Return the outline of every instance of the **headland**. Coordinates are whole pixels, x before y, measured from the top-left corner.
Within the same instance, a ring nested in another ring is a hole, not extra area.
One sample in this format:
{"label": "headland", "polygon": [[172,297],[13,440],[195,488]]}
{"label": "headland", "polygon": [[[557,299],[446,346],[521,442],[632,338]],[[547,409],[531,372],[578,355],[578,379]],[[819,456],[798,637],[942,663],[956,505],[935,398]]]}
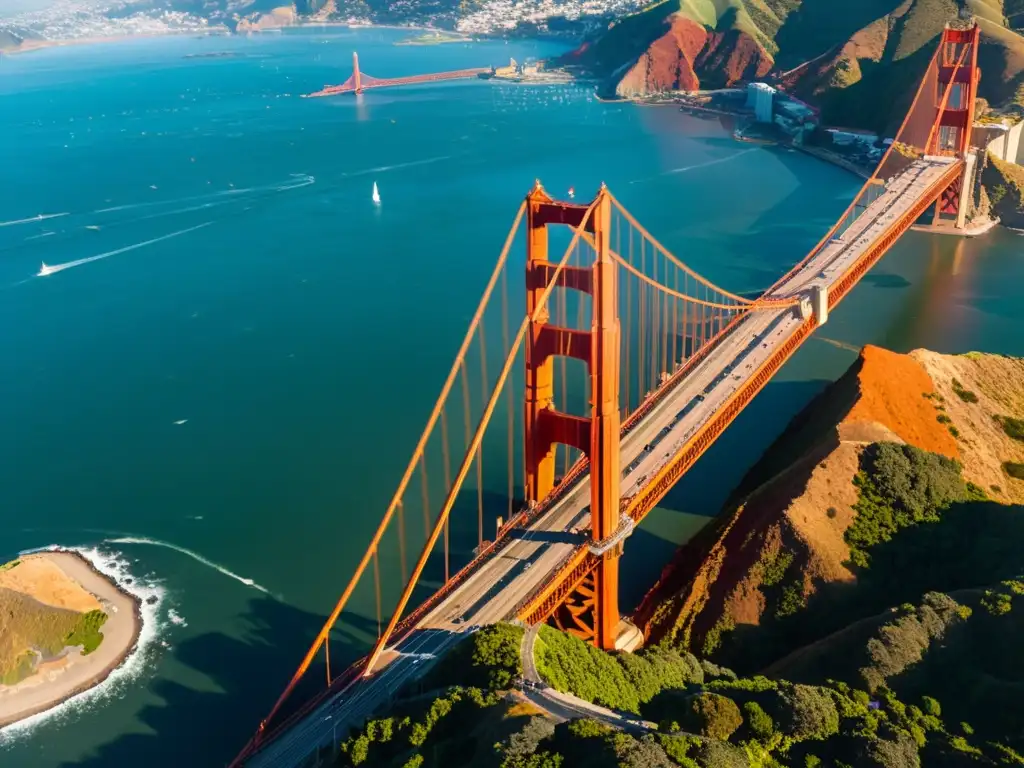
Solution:
{"label": "headland", "polygon": [[142,626],[139,601],[96,570],[85,558],[72,551],[49,551],[25,555],[0,567],[0,604],[5,608],[0,615],[0,712],[0,728],[47,710],[101,683],[131,654],[137,643]]}

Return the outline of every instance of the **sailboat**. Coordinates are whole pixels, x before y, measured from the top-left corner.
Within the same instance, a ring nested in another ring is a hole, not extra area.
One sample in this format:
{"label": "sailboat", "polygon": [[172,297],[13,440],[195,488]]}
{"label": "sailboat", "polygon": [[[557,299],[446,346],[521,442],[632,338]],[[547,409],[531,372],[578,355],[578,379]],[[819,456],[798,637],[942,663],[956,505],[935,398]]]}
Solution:
{"label": "sailboat", "polygon": [[381,201],[379,190],[375,181],[373,185],[372,199],[375,204],[380,205]]}

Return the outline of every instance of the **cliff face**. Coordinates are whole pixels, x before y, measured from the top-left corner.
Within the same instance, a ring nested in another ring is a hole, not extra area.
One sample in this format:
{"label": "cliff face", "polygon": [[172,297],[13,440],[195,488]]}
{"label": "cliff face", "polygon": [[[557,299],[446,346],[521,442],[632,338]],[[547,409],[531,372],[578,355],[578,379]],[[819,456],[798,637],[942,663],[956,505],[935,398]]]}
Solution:
{"label": "cliff face", "polygon": [[[820,102],[828,122],[883,130],[907,107],[944,24],[957,18],[963,3],[952,0],[865,0],[855,3],[838,3],[833,0],[715,0],[704,3],[667,0],[617,22],[565,60],[608,80],[609,89],[624,97],[673,90],[691,90],[724,87],[770,75],[799,96]],[[989,8],[979,15],[983,44],[978,56],[983,70],[982,95],[997,107],[1023,98],[1024,38],[1005,26],[1015,18],[1005,9]]]}
{"label": "cliff face", "polygon": [[991,202],[992,212],[1001,219],[1001,223],[1006,226],[1024,230],[1024,167],[1015,164],[1002,161],[990,154],[987,159],[987,163],[982,173],[982,183]]}
{"label": "cliff face", "polygon": [[696,90],[707,88],[730,86],[738,82],[765,76],[771,69],[773,62],[767,52],[749,34],[736,30],[718,32],[706,29],[699,23],[680,15],[669,18],[667,31],[653,42],[625,72],[616,85],[616,94],[627,97],[674,90]]}
{"label": "cliff face", "polygon": [[683,547],[646,598],[635,617],[649,643],[666,640],[672,645],[750,670],[773,661],[772,649],[787,648],[773,628],[782,619],[799,615],[818,592],[846,583],[851,589],[858,579],[846,534],[858,515],[859,488],[854,482],[863,468],[865,452],[877,443],[903,443],[961,462],[963,478],[983,489],[989,498],[1005,503],[1024,502],[1024,482],[1008,476],[1002,463],[1024,461],[1024,443],[1007,436],[995,417],[1024,417],[1024,361],[989,355],[947,356],[924,351],[903,355],[868,346],[852,369],[800,414],[747,477],[717,527]]}

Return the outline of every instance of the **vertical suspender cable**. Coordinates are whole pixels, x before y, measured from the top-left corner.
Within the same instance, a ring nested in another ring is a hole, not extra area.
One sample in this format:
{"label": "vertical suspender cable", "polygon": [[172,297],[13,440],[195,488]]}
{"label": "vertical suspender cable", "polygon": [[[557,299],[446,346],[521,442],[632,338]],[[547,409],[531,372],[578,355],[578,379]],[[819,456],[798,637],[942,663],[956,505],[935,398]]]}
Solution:
{"label": "vertical suspender cable", "polygon": [[[647,287],[645,283],[639,282],[638,286],[639,298],[639,338],[638,359],[639,379],[638,400],[641,404],[645,398],[647,389],[645,385],[646,377],[646,362],[645,358],[646,346],[646,299]],[[645,242],[641,233],[639,240],[640,246],[640,273],[646,275]]]}
{"label": "vertical suspender cable", "polygon": [[[478,536],[477,545],[482,548],[483,538],[483,485],[482,448],[478,446],[476,455],[478,512]],[[480,354],[482,402],[486,404],[488,400],[488,385],[486,355],[486,338],[483,319],[481,319],[480,328],[480,340],[481,350]]]}
{"label": "vertical suspender cable", "polygon": [[[630,397],[631,362],[631,319],[632,315],[631,296],[632,276],[627,272],[625,273],[626,293],[625,315],[624,354],[622,360],[625,373],[624,380],[623,405],[623,414],[624,418],[631,412]],[[632,265],[632,234],[630,229],[629,238],[629,247],[628,262]],[[620,221],[618,233],[619,241],[619,246],[621,246],[621,231],[622,226]],[[616,250],[621,256],[621,247]]]}
{"label": "vertical suspender cable", "polygon": [[430,521],[429,508],[430,504],[429,489],[429,483],[427,475],[425,455],[421,455],[420,461],[421,479],[421,492],[422,514],[423,518],[425,535],[429,535],[430,527]]}
{"label": "vertical suspender cable", "polygon": [[373,555],[373,570],[375,590],[375,597],[376,613],[378,633],[378,638],[381,638],[382,622],[381,597],[380,582],[379,557],[378,551],[375,547]]}
{"label": "vertical suspender cable", "polygon": [[397,519],[399,542],[399,549],[400,571],[403,585],[406,582],[407,574],[405,529],[404,510],[404,502],[399,500],[397,506]]}
{"label": "vertical suspender cable", "polygon": [[[443,446],[444,478],[444,486],[446,495],[451,486],[450,464],[446,408],[442,408],[440,420]],[[450,578],[449,557],[449,524],[446,520],[443,535],[444,565],[444,582],[446,585]]]}
{"label": "vertical suspender cable", "polygon": [[[562,413],[567,413],[567,354],[568,336],[560,336],[559,345],[556,351],[560,373],[560,409]],[[557,295],[556,322],[560,328],[566,328],[568,324],[567,313],[568,289],[563,287]],[[563,463],[562,476],[567,474],[569,463],[569,446],[565,444],[555,445],[555,469],[556,483],[559,476],[558,469],[558,455],[562,453]],[[570,258],[571,266],[578,258],[578,249]]]}
{"label": "vertical suspender cable", "polygon": [[301,662],[268,714],[260,724],[256,737],[257,741],[306,672],[347,603],[370,563],[374,551],[384,534],[406,491],[418,464],[422,459],[428,441],[439,416],[439,411],[449,396],[460,365],[472,340],[476,326],[487,307],[498,278],[506,265],[508,256],[526,212],[526,201],[520,205],[488,283],[484,290],[476,311],[433,409],[390,503],[376,529],[370,544],[365,551],[349,581]]}
{"label": "vertical suspender cable", "polygon": [[[652,315],[651,338],[651,363],[651,391],[658,388],[658,364],[660,333],[661,292],[652,288]],[[652,256],[652,279],[656,284],[658,279],[658,263],[659,259],[657,251],[653,249]]]}
{"label": "vertical suspender cable", "polygon": [[[507,511],[506,520],[510,520],[513,513],[514,472],[514,387],[511,382],[507,386],[507,439],[508,467],[507,490]],[[506,359],[509,354],[509,306],[507,268],[502,273],[502,325],[503,351]]]}

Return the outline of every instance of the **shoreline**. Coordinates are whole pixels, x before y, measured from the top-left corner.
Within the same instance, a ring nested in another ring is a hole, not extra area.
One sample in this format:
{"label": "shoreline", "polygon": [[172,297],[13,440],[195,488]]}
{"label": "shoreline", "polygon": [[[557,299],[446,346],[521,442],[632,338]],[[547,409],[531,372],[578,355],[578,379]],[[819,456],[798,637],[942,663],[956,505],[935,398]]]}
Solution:
{"label": "shoreline", "polygon": [[[6,690],[0,687],[0,730],[57,707],[77,696],[100,685],[137,651],[143,626],[142,600],[124,589],[112,579],[98,570],[87,558],[76,551],[57,548],[25,556],[45,558],[59,567],[67,577],[98,598],[108,618],[101,630],[105,640],[91,655],[82,656],[74,650],[75,662],[63,665],[62,671],[37,673]],[[39,679],[45,674],[49,679]]]}
{"label": "shoreline", "polygon": [[[241,32],[233,32],[226,27],[190,30],[171,30],[149,33],[82,37],[56,40],[42,40],[38,39],[26,40],[16,48],[0,49],[0,58],[60,47],[107,44],[125,41],[185,36],[204,37],[240,37],[255,34],[277,33],[289,29],[320,28],[383,29],[406,30],[429,32],[437,31],[437,28],[412,25],[352,25],[347,22],[315,21],[306,21],[296,24],[254,29]],[[467,37],[468,43],[473,41]]]}

